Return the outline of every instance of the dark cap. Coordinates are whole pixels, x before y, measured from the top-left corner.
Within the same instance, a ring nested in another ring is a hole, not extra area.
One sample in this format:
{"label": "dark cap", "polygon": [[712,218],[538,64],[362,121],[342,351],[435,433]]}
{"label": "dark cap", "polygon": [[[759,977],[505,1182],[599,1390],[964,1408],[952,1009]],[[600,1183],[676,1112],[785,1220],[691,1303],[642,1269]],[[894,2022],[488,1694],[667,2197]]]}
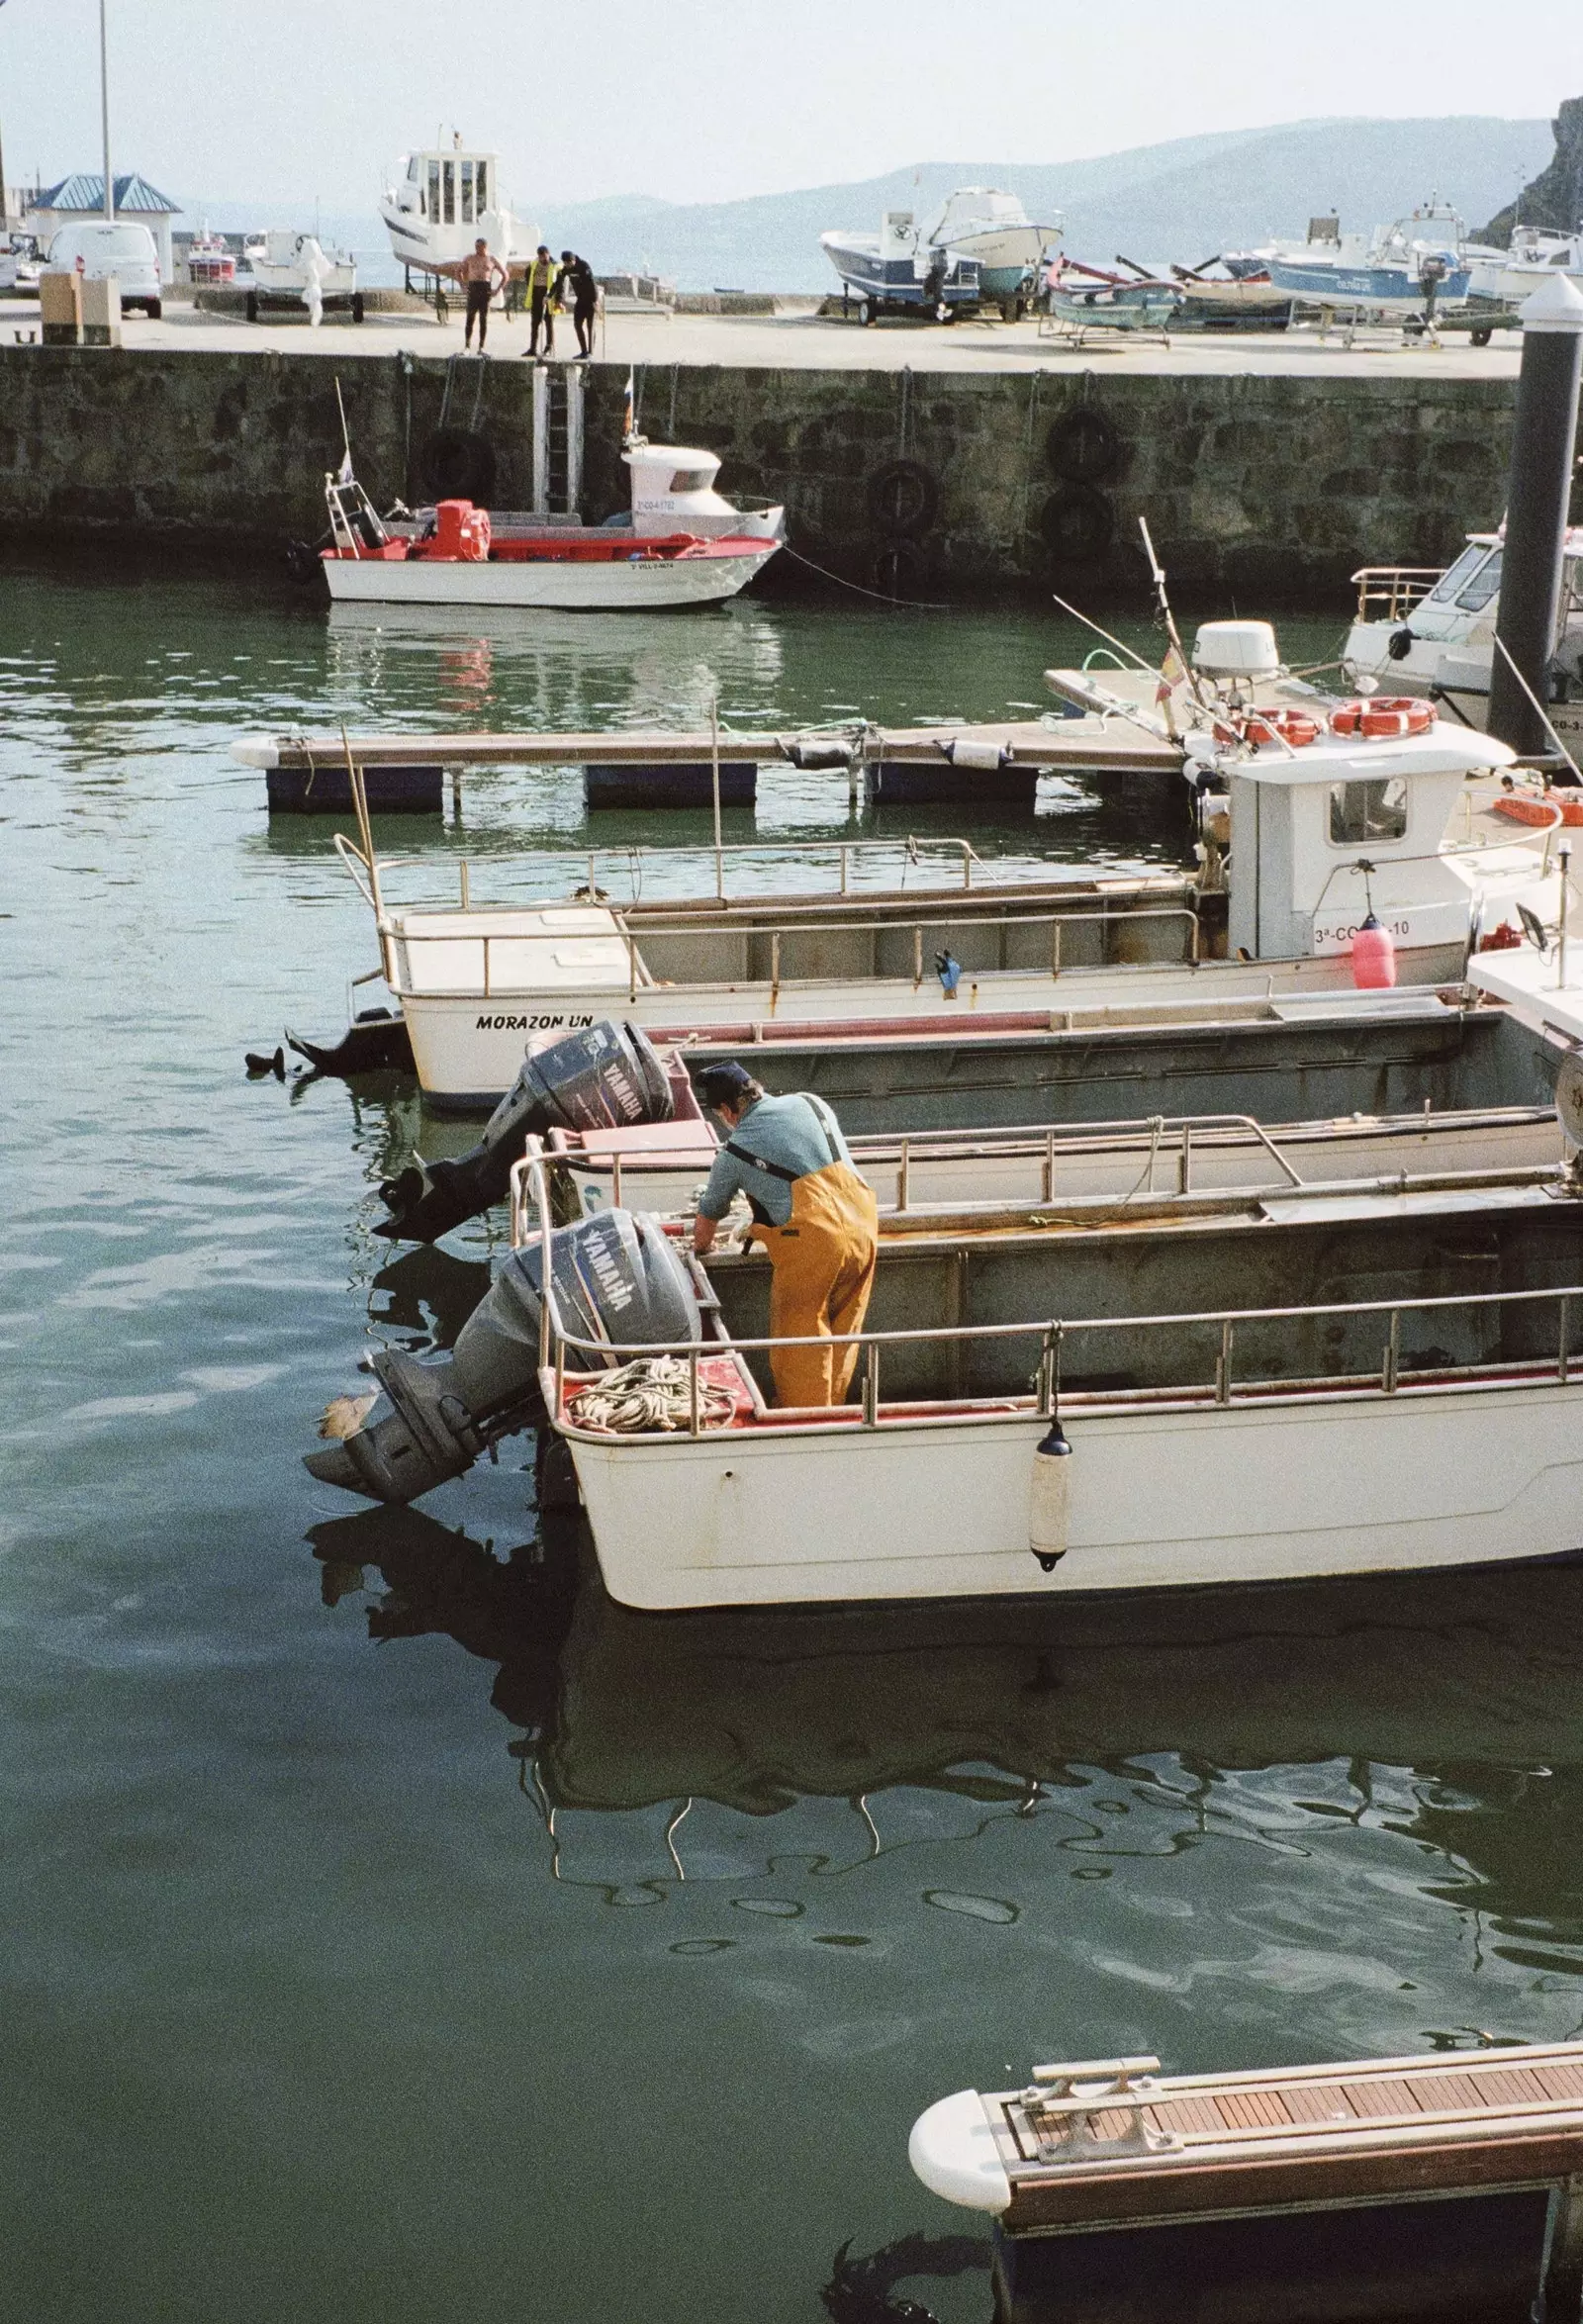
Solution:
{"label": "dark cap", "polygon": [[696,1085],[703,1104],[716,1108],[723,1103],[739,1108],[745,1096],[757,1087],[753,1076],[740,1065],[733,1061],[707,1067],[698,1076]]}
{"label": "dark cap", "polygon": [[561,254],[562,262],[571,262],[574,257],[573,251],[569,249],[564,249]]}

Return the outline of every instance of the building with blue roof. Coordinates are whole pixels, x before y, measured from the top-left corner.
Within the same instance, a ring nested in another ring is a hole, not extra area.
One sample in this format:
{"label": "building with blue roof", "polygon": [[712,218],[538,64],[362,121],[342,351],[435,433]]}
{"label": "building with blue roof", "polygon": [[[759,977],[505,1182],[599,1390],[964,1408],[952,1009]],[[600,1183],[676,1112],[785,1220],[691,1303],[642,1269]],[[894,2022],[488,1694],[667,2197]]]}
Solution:
{"label": "building with blue roof", "polygon": [[[26,231],[38,236],[43,245],[60,226],[104,219],[104,174],[74,173],[35,195],[25,219]],[[174,279],[170,225],[182,208],[136,172],[114,177],[113,194],[115,217],[147,227],[154,236],[162,281]]]}

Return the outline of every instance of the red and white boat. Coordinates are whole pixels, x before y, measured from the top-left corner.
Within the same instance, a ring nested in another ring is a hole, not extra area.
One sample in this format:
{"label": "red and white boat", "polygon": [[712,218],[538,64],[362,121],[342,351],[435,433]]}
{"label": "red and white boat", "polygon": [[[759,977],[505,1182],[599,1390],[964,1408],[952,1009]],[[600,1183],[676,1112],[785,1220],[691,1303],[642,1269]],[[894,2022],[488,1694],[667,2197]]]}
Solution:
{"label": "red and white boat", "polygon": [[780,505],[740,510],[714,488],[720,459],[701,449],[631,442],[622,455],[631,477],[631,513],[593,527],[554,513],[490,511],[458,498],[417,512],[381,517],[355,479],[326,477],[330,540],[320,556],[330,596],[337,602],[604,610],[715,604],[738,594],[781,546],[786,513]]}

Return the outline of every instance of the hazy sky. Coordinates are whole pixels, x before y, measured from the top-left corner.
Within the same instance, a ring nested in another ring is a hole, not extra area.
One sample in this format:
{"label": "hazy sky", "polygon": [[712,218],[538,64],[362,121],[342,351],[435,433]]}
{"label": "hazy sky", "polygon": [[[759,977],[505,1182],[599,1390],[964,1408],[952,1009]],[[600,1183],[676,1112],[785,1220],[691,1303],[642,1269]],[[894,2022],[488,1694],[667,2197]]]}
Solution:
{"label": "hazy sky", "polygon": [[[452,128],[503,155],[505,183],[520,208],[637,191],[675,200],[716,199],[865,177],[920,159],[1062,160],[1192,134],[1336,114],[1551,116],[1561,96],[1583,93],[1583,9],[1576,0],[1523,0],[1508,18],[1470,0],[702,0],[663,8],[632,0],[474,0],[462,7],[426,0],[109,0],[114,165],[137,167],[174,196],[363,210],[388,179],[395,154]],[[0,127],[9,180],[98,166],[97,0],[5,0],[0,7]]]}

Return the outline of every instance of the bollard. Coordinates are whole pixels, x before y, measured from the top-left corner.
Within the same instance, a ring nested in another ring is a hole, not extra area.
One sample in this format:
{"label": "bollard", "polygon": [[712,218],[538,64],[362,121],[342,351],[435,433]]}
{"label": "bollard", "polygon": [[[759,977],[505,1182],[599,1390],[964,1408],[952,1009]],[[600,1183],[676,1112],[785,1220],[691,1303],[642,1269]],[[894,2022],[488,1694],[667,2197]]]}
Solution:
{"label": "bollard", "polygon": [[1527,299],[1522,309],[1524,340],[1516,407],[1496,636],[1512,659],[1496,651],[1491,687],[1488,730],[1526,757],[1540,757],[1552,749],[1542,722],[1520,683],[1519,673],[1542,703],[1546,695],[1544,672],[1555,648],[1563,546],[1568,520],[1583,351],[1583,294],[1565,274],[1559,274]]}

